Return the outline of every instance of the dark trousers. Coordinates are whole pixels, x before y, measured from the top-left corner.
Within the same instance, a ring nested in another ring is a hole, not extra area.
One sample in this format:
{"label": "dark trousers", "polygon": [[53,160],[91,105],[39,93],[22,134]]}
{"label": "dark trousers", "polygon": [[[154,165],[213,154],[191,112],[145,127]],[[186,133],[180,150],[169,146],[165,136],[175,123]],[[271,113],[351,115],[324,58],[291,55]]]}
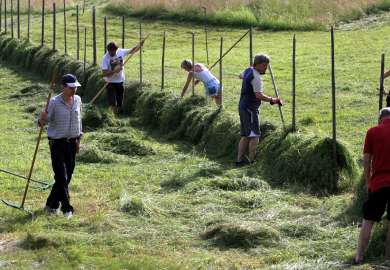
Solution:
{"label": "dark trousers", "polygon": [[121,108],[123,104],[124,94],[124,86],[123,82],[121,83],[109,83],[107,86],[107,95],[108,101],[110,106],[117,106],[115,107]]}
{"label": "dark trousers", "polygon": [[55,184],[53,186],[50,194],[47,200],[46,205],[57,210],[61,202],[61,211],[65,213],[65,212],[72,211],[73,213],[73,208],[70,204],[70,199],[68,187],[69,183],[70,183],[75,166],[76,146],[76,139],[70,139],[69,141],[65,139],[58,140],[49,140],[51,154],[52,166],[54,173]]}

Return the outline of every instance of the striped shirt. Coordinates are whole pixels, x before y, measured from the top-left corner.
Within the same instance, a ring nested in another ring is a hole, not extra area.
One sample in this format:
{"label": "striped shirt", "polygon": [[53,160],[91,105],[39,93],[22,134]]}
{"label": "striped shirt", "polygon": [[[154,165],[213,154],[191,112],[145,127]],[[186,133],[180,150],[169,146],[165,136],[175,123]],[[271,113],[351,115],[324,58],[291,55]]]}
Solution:
{"label": "striped shirt", "polygon": [[48,108],[48,113],[47,117],[48,127],[47,133],[49,138],[53,139],[74,138],[79,137],[82,133],[81,108],[82,103],[81,99],[78,95],[74,95],[73,103],[71,106],[67,105],[63,98],[62,94],[56,96],[51,99]]}

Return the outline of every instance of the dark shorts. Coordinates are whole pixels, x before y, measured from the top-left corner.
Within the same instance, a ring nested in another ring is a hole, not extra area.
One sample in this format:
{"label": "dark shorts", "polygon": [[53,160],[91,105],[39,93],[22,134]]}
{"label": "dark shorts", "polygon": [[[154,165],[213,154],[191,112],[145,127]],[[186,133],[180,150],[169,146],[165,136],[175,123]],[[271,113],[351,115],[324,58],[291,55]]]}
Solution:
{"label": "dark shorts", "polygon": [[258,137],[260,136],[259,117],[259,113],[260,112],[247,109],[241,109],[240,107],[239,112],[240,118],[241,136],[246,137]]}
{"label": "dark shorts", "polygon": [[387,215],[387,219],[390,220],[390,187],[384,187],[374,192],[369,193],[368,200],[364,203],[363,208],[363,217],[367,220],[379,222],[381,219],[386,209]]}
{"label": "dark shorts", "polygon": [[122,107],[123,103],[124,91],[124,87],[123,82],[121,83],[109,83],[107,86],[107,98],[110,106]]}

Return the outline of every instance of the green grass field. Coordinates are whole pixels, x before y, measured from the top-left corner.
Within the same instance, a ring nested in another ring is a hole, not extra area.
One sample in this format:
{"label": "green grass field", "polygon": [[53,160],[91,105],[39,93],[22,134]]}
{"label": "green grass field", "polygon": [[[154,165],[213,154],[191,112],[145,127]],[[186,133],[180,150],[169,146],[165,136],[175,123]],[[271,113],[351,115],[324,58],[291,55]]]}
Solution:
{"label": "green grass field", "polygon": [[[357,230],[356,224],[347,222],[348,216],[343,214],[350,203],[351,194],[320,198],[300,193],[272,188],[251,169],[234,169],[228,164],[218,160],[212,160],[193,150],[191,145],[162,141],[159,135],[140,126],[136,119],[121,119],[123,127],[119,129],[107,128],[87,133],[83,141],[84,151],[96,144],[96,138],[115,136],[117,132],[131,134],[133,141],[140,142],[154,153],[144,156],[104,152],[105,156],[114,158],[108,163],[87,163],[88,157],[83,158],[84,162],[80,162],[71,185],[72,199],[77,212],[73,220],[68,221],[61,217],[46,216],[41,210],[48,193],[31,188],[27,201],[27,207],[35,211],[36,219],[30,220],[23,212],[0,206],[0,264],[5,269],[29,269],[33,267],[41,269],[273,269],[315,269],[343,268],[354,252]],[[0,84],[1,150],[1,166],[15,172],[26,174],[33,150],[37,129],[34,124],[34,116],[25,111],[31,105],[42,104],[46,94],[43,90],[17,98],[12,97],[26,87],[36,84],[39,80],[34,76],[1,66],[0,72],[3,79]],[[24,182],[0,173],[1,188],[0,197],[18,202],[21,198]],[[47,141],[43,140],[34,176],[37,180],[51,179],[51,169]],[[210,240],[201,240],[201,234],[223,224],[228,227]],[[382,260],[377,256],[370,258],[377,262]]]}
{"label": "green grass field", "polygon": [[[30,221],[23,213],[0,206],[0,267],[7,269],[261,269],[345,269],[354,252],[358,230],[356,220],[344,212],[349,208],[353,194],[349,193],[320,198],[283,188],[270,188],[266,179],[259,178],[254,169],[235,169],[225,160],[211,159],[184,142],[168,142],[161,139],[158,133],[144,128],[136,119],[120,119],[123,127],[119,129],[107,127],[87,134],[83,142],[86,150],[97,149],[106,159],[98,163],[87,163],[92,160],[85,155],[76,170],[72,186],[72,199],[77,210],[74,220],[68,221],[61,217],[48,217],[38,210],[43,207],[48,192],[31,189],[26,206],[36,211],[36,220]],[[380,17],[380,21],[362,26],[356,23],[342,27],[336,31],[336,49],[338,121],[338,137],[347,143],[358,159],[366,130],[376,122],[377,100],[377,88],[379,84],[380,54],[388,51],[390,25],[386,17]],[[11,68],[3,64],[0,69],[1,79],[0,83],[1,167],[26,175],[33,150],[37,131],[32,113],[38,104],[43,104],[46,93],[42,92],[11,98],[27,86],[41,82],[35,75]],[[330,36],[328,32],[298,32],[298,76],[297,80],[298,122],[302,132],[323,135],[331,135],[330,90]],[[185,81],[185,73],[179,69],[181,59],[191,58],[190,31],[197,32],[196,59],[201,62],[206,61],[203,27],[146,21],[143,25],[145,34],[152,34],[144,49],[144,79],[154,88],[159,89],[162,33],[167,30],[168,38],[166,62],[166,90],[178,94]],[[284,108],[287,120],[290,120],[291,82],[291,46],[292,32],[254,32],[255,52],[265,52],[271,55],[274,72],[283,97],[288,102]],[[224,106],[235,116],[241,83],[235,76],[248,66],[248,41],[246,40],[224,59]],[[117,134],[132,134],[130,140],[148,150],[145,156],[119,150],[114,153],[108,151],[98,142]],[[220,28],[209,28],[211,63],[218,59],[220,35],[224,37],[226,48],[242,35],[246,30]],[[24,182],[0,173],[0,197],[16,201],[21,199]],[[47,141],[43,140],[33,178],[40,179],[52,179]],[[129,19],[126,23],[126,45],[130,47],[137,42],[138,21]],[[75,57],[75,16],[68,16],[68,53]],[[109,16],[109,40],[120,42],[120,19]],[[262,118],[276,123],[280,121],[277,109],[266,104],[262,109]],[[138,80],[139,63],[135,57],[126,69],[127,80]],[[40,43],[40,19],[36,14],[33,18],[32,42]],[[62,16],[58,13],[57,48],[63,51]],[[379,251],[368,256],[368,264],[386,266]],[[98,27],[98,62],[103,54],[103,42],[102,27]],[[51,17],[47,15],[46,44],[51,44]],[[265,78],[266,93],[274,94],[268,74]],[[83,25],[90,27],[91,19],[89,11],[81,19]],[[91,61],[91,32],[88,28],[88,60]],[[26,18],[22,17],[22,36],[26,35]],[[379,235],[374,242],[377,251],[381,247]],[[102,14],[99,8],[97,21],[102,25]]]}

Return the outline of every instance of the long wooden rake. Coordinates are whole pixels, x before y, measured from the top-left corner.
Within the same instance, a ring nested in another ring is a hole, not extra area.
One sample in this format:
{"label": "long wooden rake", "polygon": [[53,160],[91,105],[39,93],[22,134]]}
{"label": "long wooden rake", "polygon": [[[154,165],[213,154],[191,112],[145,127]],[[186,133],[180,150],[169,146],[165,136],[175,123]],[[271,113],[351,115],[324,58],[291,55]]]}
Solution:
{"label": "long wooden rake", "polygon": [[[276,97],[279,98],[280,98],[280,94],[277,86],[276,83],[272,69],[272,67],[270,63],[268,67],[270,73],[272,82],[275,92]],[[282,110],[281,105],[278,105],[280,115],[284,130],[286,128],[283,114]]]}

